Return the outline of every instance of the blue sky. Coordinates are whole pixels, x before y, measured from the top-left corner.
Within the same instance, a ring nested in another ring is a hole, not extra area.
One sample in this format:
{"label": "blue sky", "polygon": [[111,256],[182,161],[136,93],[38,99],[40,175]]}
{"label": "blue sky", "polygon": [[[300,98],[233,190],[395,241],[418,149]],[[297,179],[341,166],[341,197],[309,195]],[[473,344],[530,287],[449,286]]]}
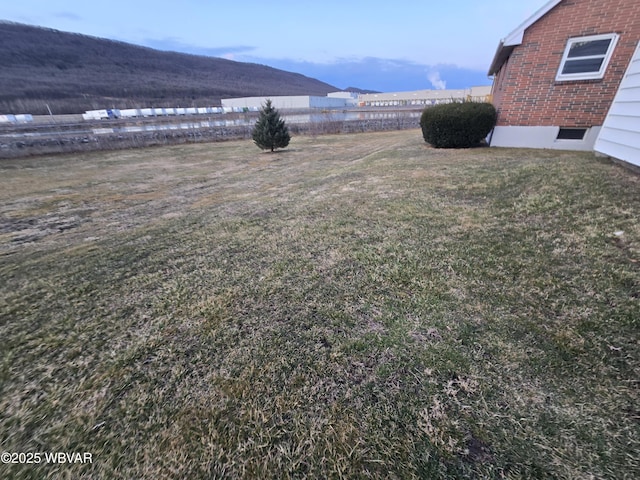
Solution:
{"label": "blue sky", "polygon": [[349,1],[326,0],[306,3],[299,0],[225,0],[221,1],[193,0],[168,1],[152,0],[22,0],[18,2],[4,2],[0,9],[0,19],[118,40],[159,49],[206,55],[263,64],[317,78],[339,88],[355,87],[380,91],[402,91],[436,88],[459,88],[491,84],[486,74],[499,41],[544,4],[547,0],[401,0],[376,2],[359,0]]}

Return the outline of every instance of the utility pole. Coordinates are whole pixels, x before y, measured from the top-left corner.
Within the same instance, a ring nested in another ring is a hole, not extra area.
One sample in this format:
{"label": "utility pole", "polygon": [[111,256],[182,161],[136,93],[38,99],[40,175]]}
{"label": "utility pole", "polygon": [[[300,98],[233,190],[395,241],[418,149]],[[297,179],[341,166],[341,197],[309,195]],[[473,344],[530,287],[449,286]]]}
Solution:
{"label": "utility pole", "polygon": [[52,123],[55,123],[55,119],[54,118],[51,110],[48,104],[45,104],[46,107],[48,111],[52,121]]}

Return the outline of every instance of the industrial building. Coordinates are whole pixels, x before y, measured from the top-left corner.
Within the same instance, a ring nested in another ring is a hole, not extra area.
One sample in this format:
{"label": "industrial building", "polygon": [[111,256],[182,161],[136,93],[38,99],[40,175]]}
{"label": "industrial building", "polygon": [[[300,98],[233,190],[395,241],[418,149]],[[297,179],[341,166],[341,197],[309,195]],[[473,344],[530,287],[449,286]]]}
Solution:
{"label": "industrial building", "polygon": [[393,106],[420,106],[433,105],[441,103],[449,103],[453,101],[490,101],[491,86],[479,86],[466,89],[444,90],[423,90],[403,92],[380,93],[374,94],[361,94],[358,98],[358,106],[364,106],[384,107]]}
{"label": "industrial building", "polygon": [[449,90],[424,90],[404,92],[379,93],[373,94],[358,94],[351,92],[339,92],[329,93],[327,97],[311,96],[293,96],[249,97],[222,99],[222,106],[226,108],[253,110],[262,106],[269,98],[274,107],[280,110],[293,109],[336,109],[354,107],[384,107],[407,106],[423,106],[462,100],[475,101],[490,101],[491,86],[480,86],[467,89]]}
{"label": "industrial building", "polygon": [[274,107],[279,110],[294,109],[337,109],[355,105],[355,99],[351,96],[334,96],[330,95],[326,97],[314,96],[284,96],[246,97],[222,99],[222,104],[223,108],[238,108],[251,110],[260,107],[265,104],[266,100],[270,99]]}
{"label": "industrial building", "polygon": [[[256,112],[265,104],[267,100],[271,100],[273,106],[279,110],[326,110],[353,109],[359,107],[420,107],[463,100],[472,101],[490,101],[491,86],[454,90],[424,90],[405,92],[366,94],[344,91],[329,93],[326,97],[314,96],[273,96],[232,98],[222,99],[222,107],[195,107],[107,109],[87,111],[81,115],[87,121],[109,119],[214,114]],[[0,115],[0,123],[15,123],[31,121],[31,115]]]}

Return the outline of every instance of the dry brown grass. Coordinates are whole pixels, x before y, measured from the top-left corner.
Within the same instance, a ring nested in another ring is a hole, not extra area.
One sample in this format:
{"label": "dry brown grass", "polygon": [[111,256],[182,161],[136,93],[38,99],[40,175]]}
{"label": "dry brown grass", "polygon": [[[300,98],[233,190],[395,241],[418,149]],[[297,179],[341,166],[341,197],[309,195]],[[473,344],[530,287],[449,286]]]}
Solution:
{"label": "dry brown grass", "polygon": [[489,149],[446,151],[427,148],[417,130],[371,134],[293,138],[290,148],[277,154],[260,153],[250,141],[35,158],[0,162],[0,338],[0,437],[3,450],[14,452],[93,452],[92,465],[0,465],[1,478],[637,478],[640,473],[638,412],[639,342],[640,181],[636,175],[589,154]]}

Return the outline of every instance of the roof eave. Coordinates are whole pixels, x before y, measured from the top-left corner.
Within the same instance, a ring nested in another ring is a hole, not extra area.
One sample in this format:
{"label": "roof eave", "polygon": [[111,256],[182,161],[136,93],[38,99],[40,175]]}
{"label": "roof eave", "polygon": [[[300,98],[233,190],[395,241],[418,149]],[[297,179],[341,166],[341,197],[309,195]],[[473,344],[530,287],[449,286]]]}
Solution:
{"label": "roof eave", "polygon": [[488,72],[488,76],[492,76],[496,74],[500,69],[502,65],[506,60],[511,52],[505,52],[504,40],[502,40],[499,45],[497,49]]}
{"label": "roof eave", "polygon": [[550,0],[509,34],[506,38],[501,41],[499,45],[489,70],[489,75],[495,75],[506,61],[515,47],[521,44],[523,40],[525,31],[532,25],[545,15],[552,9],[559,4],[562,0]]}

